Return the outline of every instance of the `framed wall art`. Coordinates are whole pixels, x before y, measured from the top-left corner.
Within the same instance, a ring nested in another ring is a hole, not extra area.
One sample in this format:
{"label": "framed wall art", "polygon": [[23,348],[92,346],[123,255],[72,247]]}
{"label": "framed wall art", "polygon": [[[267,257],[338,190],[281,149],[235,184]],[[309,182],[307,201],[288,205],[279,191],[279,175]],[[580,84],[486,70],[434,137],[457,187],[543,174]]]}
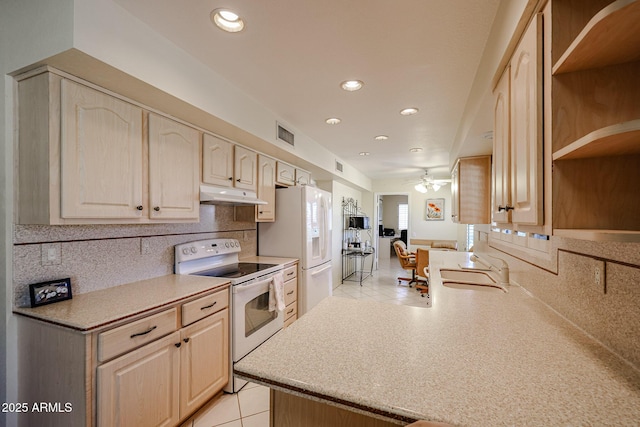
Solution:
{"label": "framed wall art", "polygon": [[426,204],[426,221],[444,221],[444,208],[445,198],[438,198],[436,199],[427,199]]}

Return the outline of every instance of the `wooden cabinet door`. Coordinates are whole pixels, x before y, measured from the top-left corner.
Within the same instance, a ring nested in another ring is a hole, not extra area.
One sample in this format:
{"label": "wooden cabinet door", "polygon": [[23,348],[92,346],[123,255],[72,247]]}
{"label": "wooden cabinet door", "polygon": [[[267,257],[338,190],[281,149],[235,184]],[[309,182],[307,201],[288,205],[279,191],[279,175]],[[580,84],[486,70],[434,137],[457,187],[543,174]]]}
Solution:
{"label": "wooden cabinet door", "polygon": [[505,208],[511,206],[510,179],[510,116],[510,67],[507,67],[494,92],[494,124],[493,147],[493,189],[492,220],[498,223],[509,223],[511,212]]}
{"label": "wooden cabinet door", "polygon": [[240,146],[235,146],[234,160],[235,158],[234,167],[234,186],[237,188],[249,190],[256,192],[257,190],[257,153],[255,152]]}
{"label": "wooden cabinet door", "polygon": [[299,169],[295,169],[295,179],[296,185],[309,185],[311,180],[310,173],[306,171]]}
{"label": "wooden cabinet door", "polygon": [[460,219],[459,218],[460,194],[459,187],[459,175],[460,161],[458,160],[455,165],[451,175],[451,218],[454,223],[459,223]]}
{"label": "wooden cabinet door", "polygon": [[260,222],[271,222],[275,221],[275,187],[276,161],[273,159],[259,154],[258,159],[258,190],[257,194],[259,199],[266,201],[267,205],[256,205],[256,220]]}
{"label": "wooden cabinet door", "polygon": [[151,219],[172,219],[199,220],[200,151],[199,147],[200,133],[194,129],[150,112],[149,117],[149,196],[150,210],[149,215]]}
{"label": "wooden cabinet door", "polygon": [[98,427],[141,427],[174,426],[179,422],[180,364],[180,349],[175,346],[180,343],[180,332],[175,332],[166,337],[140,348],[97,368],[97,393],[96,398]]}
{"label": "wooden cabinet door", "polygon": [[64,79],[61,83],[61,213],[62,218],[133,219],[143,216],[143,166],[142,109],[80,84]]}
{"label": "wooden cabinet door", "polygon": [[542,210],[542,135],[542,14],[537,14],[530,24],[512,58],[511,67],[511,171],[511,201],[514,208],[511,219],[513,223],[532,225],[540,225],[543,219]]}
{"label": "wooden cabinet door", "polygon": [[204,134],[203,139],[203,156],[202,179],[204,183],[210,184],[218,186],[229,187],[233,186],[234,149],[234,144],[209,134]]}
{"label": "wooden cabinet door", "polygon": [[283,162],[277,160],[276,171],[277,171],[276,176],[276,183],[287,186],[295,185],[295,169],[293,166]]}
{"label": "wooden cabinet door", "polygon": [[229,382],[229,309],[224,309],[181,330],[182,347],[181,352],[181,383],[180,414],[184,416],[194,411],[218,392]]}

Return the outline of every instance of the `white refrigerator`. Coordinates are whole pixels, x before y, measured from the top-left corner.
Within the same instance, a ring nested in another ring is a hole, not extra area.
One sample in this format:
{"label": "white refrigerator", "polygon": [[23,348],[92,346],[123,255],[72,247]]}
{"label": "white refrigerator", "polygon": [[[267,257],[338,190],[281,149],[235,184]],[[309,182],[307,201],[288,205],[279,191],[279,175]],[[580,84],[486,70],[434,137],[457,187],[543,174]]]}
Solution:
{"label": "white refrigerator", "polygon": [[308,185],[276,189],[276,221],[272,223],[258,223],[258,255],[263,256],[286,257],[298,258],[300,262],[300,273],[298,277],[298,316],[304,315],[323,299],[332,294],[331,236],[332,230],[332,194]]}

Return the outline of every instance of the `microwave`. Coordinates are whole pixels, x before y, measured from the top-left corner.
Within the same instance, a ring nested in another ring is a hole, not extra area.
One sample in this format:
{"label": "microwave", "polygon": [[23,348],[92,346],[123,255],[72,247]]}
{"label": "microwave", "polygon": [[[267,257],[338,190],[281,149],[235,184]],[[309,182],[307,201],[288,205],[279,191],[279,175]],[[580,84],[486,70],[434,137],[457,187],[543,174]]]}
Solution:
{"label": "microwave", "polygon": [[349,228],[360,229],[368,229],[370,228],[369,221],[369,217],[365,216],[352,216],[350,217],[349,218]]}

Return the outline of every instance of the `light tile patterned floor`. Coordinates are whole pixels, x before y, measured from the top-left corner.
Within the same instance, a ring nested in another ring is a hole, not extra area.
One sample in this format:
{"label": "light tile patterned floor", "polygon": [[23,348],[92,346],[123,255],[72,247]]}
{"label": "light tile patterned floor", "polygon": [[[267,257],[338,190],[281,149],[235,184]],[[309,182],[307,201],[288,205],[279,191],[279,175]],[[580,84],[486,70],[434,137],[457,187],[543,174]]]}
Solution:
{"label": "light tile patterned floor", "polygon": [[[259,385],[249,383],[237,394],[225,394],[210,404],[194,423],[192,427],[269,427],[269,389]],[[430,303],[429,297],[421,297],[420,293],[413,287],[409,288],[405,282],[398,284],[397,277],[410,277],[410,273],[400,269],[397,258],[391,256],[390,260],[382,261],[378,270],[374,270],[373,275],[362,282],[362,286],[357,282],[346,281],[334,289],[334,296],[349,298],[374,300],[385,303],[399,304],[423,307],[428,307]]]}

